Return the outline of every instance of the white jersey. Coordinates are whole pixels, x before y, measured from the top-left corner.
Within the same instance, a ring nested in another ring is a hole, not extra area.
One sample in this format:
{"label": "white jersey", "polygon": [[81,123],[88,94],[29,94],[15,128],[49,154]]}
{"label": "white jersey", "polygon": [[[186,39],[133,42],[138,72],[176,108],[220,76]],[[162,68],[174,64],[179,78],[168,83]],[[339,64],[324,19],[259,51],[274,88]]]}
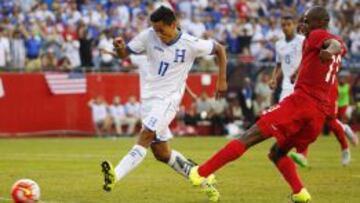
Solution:
{"label": "white jersey", "polygon": [[137,54],[146,54],[150,66],[144,70],[140,70],[141,78],[141,99],[160,98],[158,99],[172,98],[176,98],[180,101],[185,89],[185,83],[188,73],[193,65],[195,58],[212,54],[214,46],[214,42],[210,40],[205,40],[194,37],[186,33],[180,33],[178,37],[172,42],[168,44],[163,43],[157,36],[155,32],[152,28],[148,28],[140,33],[127,44],[127,48],[130,53]]}
{"label": "white jersey", "polygon": [[294,87],[294,86],[291,82],[291,77],[298,68],[300,64],[302,56],[302,50],[303,42],[305,38],[304,36],[296,34],[294,38],[290,41],[286,41],[285,38],[283,38],[276,42],[275,49],[276,47],[276,63],[281,63],[281,67],[283,75],[283,79],[282,86],[283,91],[292,91]]}

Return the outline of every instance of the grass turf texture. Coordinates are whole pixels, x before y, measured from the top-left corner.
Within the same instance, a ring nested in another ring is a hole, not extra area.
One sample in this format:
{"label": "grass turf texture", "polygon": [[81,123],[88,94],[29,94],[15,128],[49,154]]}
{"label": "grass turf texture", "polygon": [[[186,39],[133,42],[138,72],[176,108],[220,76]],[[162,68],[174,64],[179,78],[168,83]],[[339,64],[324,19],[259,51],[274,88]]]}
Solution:
{"label": "grass turf texture", "polygon": [[[207,202],[205,195],[201,193],[198,188],[194,188],[183,178],[167,166],[156,161],[150,152],[141,165],[116,185],[115,190],[110,193],[102,192],[102,178],[99,164],[104,158],[116,163],[133,145],[134,139],[128,138],[114,140],[89,138],[77,139],[65,139],[0,139],[0,202],[10,202],[5,198],[10,198],[10,188],[15,181],[21,178],[30,178],[37,181],[41,188],[43,202],[86,203],[104,203],[125,202],[138,203],[142,202],[167,203],[188,202],[192,203]],[[272,203],[288,203],[290,190],[271,162],[267,158],[268,151],[273,141],[267,141],[250,150],[243,158],[232,163],[217,173],[218,181],[218,188],[222,195],[221,202]],[[313,202],[339,203],[358,202],[360,191],[360,151],[356,148],[352,148],[353,161],[349,167],[342,167],[340,163],[340,152],[338,144],[334,137],[322,137],[315,144],[311,146],[309,154],[311,169],[300,169],[301,175],[313,197]],[[178,138],[171,141],[172,146],[197,162],[202,162],[215,152],[228,141],[223,138]]]}

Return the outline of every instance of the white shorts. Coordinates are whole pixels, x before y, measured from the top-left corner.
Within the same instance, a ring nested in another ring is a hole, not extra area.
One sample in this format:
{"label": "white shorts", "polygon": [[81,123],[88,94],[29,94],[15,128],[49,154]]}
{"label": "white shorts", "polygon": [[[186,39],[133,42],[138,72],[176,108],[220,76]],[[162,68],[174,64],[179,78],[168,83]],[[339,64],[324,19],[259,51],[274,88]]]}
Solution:
{"label": "white shorts", "polygon": [[280,96],[279,102],[280,102],[285,98],[291,94],[292,94],[294,90],[292,89],[282,89]]}
{"label": "white shorts", "polygon": [[169,128],[170,124],[175,117],[178,110],[179,100],[169,99],[143,99],[141,106],[141,114],[142,122],[143,126],[152,131],[156,133],[156,141],[166,141],[170,140],[173,136]]}

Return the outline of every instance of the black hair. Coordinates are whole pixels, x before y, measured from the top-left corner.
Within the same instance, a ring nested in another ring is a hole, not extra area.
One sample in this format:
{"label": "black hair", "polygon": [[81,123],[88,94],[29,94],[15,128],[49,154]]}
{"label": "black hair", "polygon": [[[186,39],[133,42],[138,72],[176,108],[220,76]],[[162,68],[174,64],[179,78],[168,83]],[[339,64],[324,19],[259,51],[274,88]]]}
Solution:
{"label": "black hair", "polygon": [[294,16],[290,14],[286,14],[282,15],[281,19],[286,20],[290,20],[294,21]]}
{"label": "black hair", "polygon": [[161,6],[153,12],[150,17],[151,22],[160,22],[160,21],[167,25],[170,25],[176,21],[176,17],[174,12],[171,9],[164,6]]}

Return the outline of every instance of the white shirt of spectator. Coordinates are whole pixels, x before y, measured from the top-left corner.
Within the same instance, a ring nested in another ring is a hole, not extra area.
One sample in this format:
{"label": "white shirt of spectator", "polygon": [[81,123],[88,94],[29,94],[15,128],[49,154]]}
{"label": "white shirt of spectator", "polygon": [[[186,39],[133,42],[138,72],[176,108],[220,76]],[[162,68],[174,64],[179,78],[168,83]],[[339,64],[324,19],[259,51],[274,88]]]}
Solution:
{"label": "white shirt of spectator", "polygon": [[281,63],[281,68],[283,75],[282,89],[291,90],[293,90],[294,86],[291,82],[290,78],[291,78],[292,74],[297,70],[302,58],[302,47],[304,39],[304,36],[296,34],[294,38],[290,41],[288,42],[283,38],[276,42],[275,49],[276,47],[276,63]]}
{"label": "white shirt of spectator", "polygon": [[108,115],[107,106],[106,104],[97,104],[93,103],[92,105],[91,103],[91,107],[93,122],[99,122],[104,120],[107,116]]}
{"label": "white shirt of spectator", "polygon": [[79,50],[80,44],[78,40],[74,40],[68,39],[71,41],[66,42],[64,46],[64,51],[65,55],[70,61],[72,68],[75,68],[81,65]]}
{"label": "white shirt of spectator", "polygon": [[6,66],[6,62],[10,60],[10,43],[9,39],[4,37],[0,37],[0,67],[4,67]]}
{"label": "white shirt of spectator", "polygon": [[114,104],[110,106],[110,114],[112,118],[118,119],[125,118],[126,116],[125,109],[123,105],[114,105]]}
{"label": "white shirt of spectator", "polygon": [[[109,40],[107,37],[103,36],[100,40],[100,41],[98,45],[98,49],[112,50],[113,48],[113,41],[110,37]],[[110,54],[102,53],[100,52],[102,62],[108,63],[112,61],[113,60],[113,56]]]}
{"label": "white shirt of spectator", "polygon": [[141,95],[141,99],[156,98],[164,99],[170,97],[174,98],[175,97],[180,100],[185,90],[185,82],[188,76],[188,73],[193,65],[195,58],[205,56],[211,54],[214,48],[214,42],[210,40],[205,40],[194,37],[186,33],[181,33],[171,44],[166,44],[162,43],[152,28],[148,28],[139,34],[128,43],[127,47],[130,52],[140,54],[142,53],[147,55],[150,66],[146,67],[146,69],[139,72],[142,74]]}
{"label": "white shirt of spectator", "polygon": [[125,110],[126,114],[133,117],[140,118],[140,103],[137,102],[132,104],[133,103],[128,102],[125,106]]}

